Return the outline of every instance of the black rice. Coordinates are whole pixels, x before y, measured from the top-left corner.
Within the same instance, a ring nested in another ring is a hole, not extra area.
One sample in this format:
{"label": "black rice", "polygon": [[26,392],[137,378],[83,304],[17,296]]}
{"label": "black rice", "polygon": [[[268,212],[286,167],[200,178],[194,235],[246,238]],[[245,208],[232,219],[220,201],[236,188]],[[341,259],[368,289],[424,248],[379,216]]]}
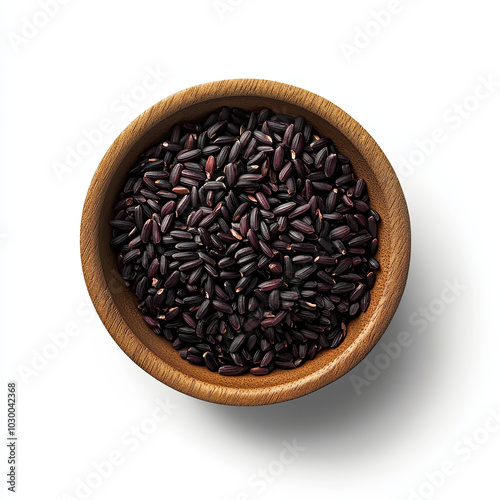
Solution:
{"label": "black rice", "polygon": [[319,136],[303,118],[277,114],[266,108],[257,113],[238,109],[223,108],[198,123],[185,123],[174,126],[165,141],[143,152],[132,167],[114,209],[115,214],[111,224],[111,244],[117,251],[117,264],[126,285],[139,299],[138,307],[154,333],[165,337],[185,360],[223,375],[266,375],[276,368],[293,369],[314,358],[321,350],[338,347],[347,336],[347,323],[368,309],[376,271],[380,266],[377,260],[379,214],[370,207],[366,182],[355,177],[350,160],[337,150],[331,139]]}

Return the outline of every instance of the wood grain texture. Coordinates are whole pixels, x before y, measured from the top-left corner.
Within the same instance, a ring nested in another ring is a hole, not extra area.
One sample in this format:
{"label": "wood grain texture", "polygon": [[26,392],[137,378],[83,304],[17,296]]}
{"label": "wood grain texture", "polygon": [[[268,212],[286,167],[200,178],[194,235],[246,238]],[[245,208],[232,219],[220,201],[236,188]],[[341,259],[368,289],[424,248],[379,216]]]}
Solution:
{"label": "wood grain texture", "polygon": [[[325,386],[348,372],[366,356],[384,333],[396,310],[406,283],[410,257],[410,225],[408,212],[402,189],[388,160],[371,136],[351,117],[332,103],[315,94],[293,86],[265,80],[235,79],[204,84],[187,89],[164,99],[139,116],[116,139],[99,165],[90,185],[83,211],[81,227],[81,257],[84,275],[91,299],[104,325],[122,350],[137,364],[157,379],[177,390],[204,400],[231,405],[263,405],[297,398]],[[293,370],[276,370],[267,376],[257,377],[248,374],[237,377],[225,377],[184,361],[165,339],[154,335],[142,319],[135,296],[123,285],[116,267],[116,257],[109,243],[111,232],[109,221],[112,216],[112,208],[124,183],[127,172],[140,152],[165,138],[170,128],[178,122],[199,120],[221,106],[237,106],[251,111],[267,107],[276,112],[302,116],[313,125],[320,134],[332,138],[340,152],[350,157],[356,175],[366,180],[371,204],[380,214],[378,259],[381,264],[368,311],[348,324],[348,335],[339,348],[320,352],[316,358]]]}

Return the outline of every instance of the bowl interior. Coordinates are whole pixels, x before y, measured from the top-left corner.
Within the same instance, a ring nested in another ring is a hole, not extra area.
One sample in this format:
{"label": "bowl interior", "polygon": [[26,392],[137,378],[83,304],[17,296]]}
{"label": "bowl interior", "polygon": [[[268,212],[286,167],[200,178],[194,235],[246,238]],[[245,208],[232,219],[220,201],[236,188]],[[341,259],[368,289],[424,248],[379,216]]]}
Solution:
{"label": "bowl interior", "polygon": [[[234,401],[229,391],[226,396],[218,396],[217,401],[232,404],[260,404],[297,397],[288,392],[286,396],[276,397],[270,389],[281,391],[284,386],[293,388],[294,384],[307,385],[303,393],[310,392],[341,376],[361,360],[371,349],[385,329],[390,317],[380,332],[380,319],[375,317],[381,301],[388,288],[389,262],[394,251],[391,227],[391,200],[380,176],[362,153],[340,129],[346,130],[345,124],[337,126],[342,120],[351,119],[339,109],[339,123],[330,122],[306,108],[283,99],[248,95],[232,95],[207,98],[201,102],[195,102],[173,111],[166,105],[161,112],[161,117],[150,127],[142,127],[139,133],[134,132],[134,140],[120,144],[120,149],[103,161],[106,170],[105,175],[99,169],[93,182],[99,182],[101,196],[97,200],[92,208],[93,216],[97,225],[97,250],[101,267],[94,272],[102,273],[108,289],[92,298],[105,325],[128,355],[127,344],[134,336],[144,348],[131,357],[146,370],[169,385],[179,388],[179,384],[171,384],[170,379],[174,376],[185,384],[181,390],[205,399],[211,399],[210,390],[226,388],[238,391],[259,393],[258,402],[250,401],[239,403]],[[138,300],[123,284],[116,265],[116,254],[110,245],[111,229],[109,222],[113,214],[112,208],[125,181],[127,173],[143,150],[166,139],[172,126],[180,122],[200,120],[222,106],[235,107],[256,111],[266,107],[277,113],[289,114],[303,117],[312,124],[318,133],[331,138],[340,152],[350,158],[355,175],[366,180],[371,205],[381,216],[379,227],[379,247],[377,258],[381,264],[372,293],[371,303],[367,311],[349,323],[347,337],[338,348],[325,350],[319,353],[316,358],[293,370],[276,370],[267,376],[261,377],[246,375],[235,377],[226,377],[191,364],[180,358],[179,354],[166,339],[153,333],[143,320],[140,312],[137,308]],[[129,331],[119,342],[113,332],[112,321],[124,322]],[[106,318],[98,308],[99,296],[103,301],[108,293],[111,297],[112,303],[111,311]],[[389,164],[372,139],[367,135],[379,155]],[[203,393],[196,390],[201,382],[205,389]],[[85,269],[85,257],[82,249],[82,261]],[[152,371],[150,364],[156,365]]]}

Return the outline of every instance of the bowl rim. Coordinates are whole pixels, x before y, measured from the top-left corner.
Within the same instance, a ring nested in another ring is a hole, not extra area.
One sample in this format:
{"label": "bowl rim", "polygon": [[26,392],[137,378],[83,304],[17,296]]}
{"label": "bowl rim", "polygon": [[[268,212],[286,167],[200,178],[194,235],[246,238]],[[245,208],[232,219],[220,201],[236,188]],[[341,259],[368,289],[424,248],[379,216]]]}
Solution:
{"label": "bowl rim", "polygon": [[[405,287],[409,268],[411,243],[410,219],[403,192],[393,168],[377,143],[360,124],[340,108],[323,97],[298,87],[283,83],[268,80],[243,78],[209,82],[184,89],[159,101],[137,117],[117,136],[99,164],[92,179],[83,207],[80,231],[80,250],[83,272],[88,291],[95,308],[104,325],[119,347],[141,368],[163,383],[186,394],[208,401],[232,405],[262,405],[294,399],[314,391],[341,377],[361,361],[373,348],[381,338],[397,309]],[[96,209],[96,197],[102,195],[103,181],[110,166],[116,162],[123,144],[131,143],[171,114],[193,105],[212,100],[236,96],[275,99],[304,109],[331,124],[352,143],[377,175],[383,176],[390,188],[391,208],[397,215],[391,223],[391,232],[406,235],[397,241],[391,241],[390,263],[386,283],[394,286],[386,286],[370,323],[377,321],[378,330],[374,332],[365,327],[348,348],[332,362],[298,380],[290,381],[263,388],[235,388],[207,382],[181,372],[161,359],[140,341],[127,325],[114,303],[102,268],[97,232],[93,230],[99,215]]]}

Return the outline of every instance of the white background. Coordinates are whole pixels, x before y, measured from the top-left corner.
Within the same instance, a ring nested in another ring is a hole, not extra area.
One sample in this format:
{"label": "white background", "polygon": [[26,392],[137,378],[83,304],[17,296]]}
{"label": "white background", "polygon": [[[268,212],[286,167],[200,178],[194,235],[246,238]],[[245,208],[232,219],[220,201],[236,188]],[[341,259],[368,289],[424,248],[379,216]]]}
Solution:
{"label": "white background", "polygon": [[[438,498],[442,499],[499,498],[498,471],[500,444],[499,399],[498,263],[498,194],[500,90],[498,7],[492,0],[456,1],[405,0],[311,1],[222,0],[217,8],[211,0],[121,2],[96,0],[56,2],[50,18],[41,13],[43,0],[2,1],[1,14],[1,248],[2,407],[1,435],[6,435],[6,380],[18,381],[18,499],[120,498],[289,499],[309,498],[376,499]],[[81,271],[79,252],[79,224],[85,193],[98,162],[116,136],[137,115],[162,98],[194,84],[233,77],[255,77],[281,81],[311,90],[339,105],[363,125],[378,142],[399,174],[410,210],[412,226],[412,268],[402,303],[382,340],[364,362],[340,380],[305,398],[268,407],[232,408],[199,401],[168,388],[134,365],[107,333],[90,304]],[[122,457],[107,478],[97,475],[94,464],[109,460],[109,455]],[[69,149],[81,147],[87,155],[61,175]],[[109,128],[85,150],[85,135],[105,119]],[[152,419],[164,414],[157,400],[172,407],[169,418],[158,424]],[[393,344],[405,330],[412,342],[399,351]],[[294,443],[301,449],[293,459],[283,452],[285,442]],[[145,76],[154,69],[157,83],[141,89]],[[442,129],[440,144],[429,143],[435,129]],[[142,442],[131,440],[132,432],[142,426]],[[425,141],[427,153],[417,153],[416,141]],[[6,471],[7,449],[2,446],[2,471]],[[382,356],[388,346],[396,353],[393,359]],[[11,495],[2,479],[2,498]],[[56,333],[64,347],[53,347]],[[375,16],[390,7],[394,14]],[[490,93],[480,83],[490,79]]]}

